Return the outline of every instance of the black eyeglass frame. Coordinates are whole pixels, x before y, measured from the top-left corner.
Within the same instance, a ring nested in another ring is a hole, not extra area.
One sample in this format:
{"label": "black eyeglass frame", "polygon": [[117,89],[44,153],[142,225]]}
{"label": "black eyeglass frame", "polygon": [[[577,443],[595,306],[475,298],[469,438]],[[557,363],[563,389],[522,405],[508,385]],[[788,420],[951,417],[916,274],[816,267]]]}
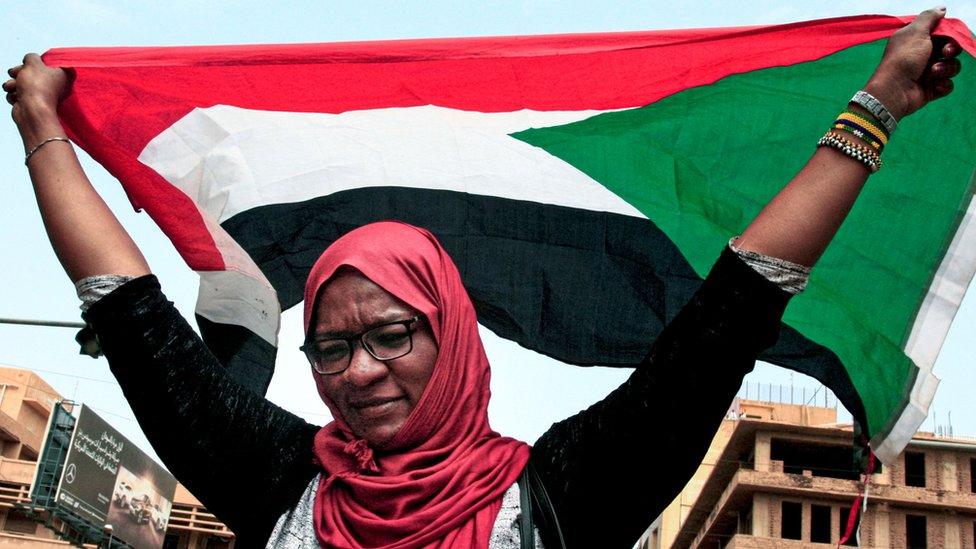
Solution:
{"label": "black eyeglass frame", "polygon": [[[347,337],[331,337],[308,341],[299,348],[305,355],[314,371],[322,375],[338,375],[348,369],[351,364],[353,352],[353,343],[358,341],[361,347],[377,360],[384,361],[394,360],[405,356],[413,350],[413,336],[414,330],[410,330],[412,325],[422,320],[422,316],[418,315],[407,319],[385,323],[374,326],[367,330]],[[391,357],[382,358],[376,355],[375,351],[364,341],[365,336],[375,331],[394,325],[402,325],[406,328],[409,342],[407,350],[401,354]],[[317,351],[314,345],[324,341],[345,341],[350,349],[346,366],[340,370],[333,372],[322,372],[316,364],[315,355]]]}

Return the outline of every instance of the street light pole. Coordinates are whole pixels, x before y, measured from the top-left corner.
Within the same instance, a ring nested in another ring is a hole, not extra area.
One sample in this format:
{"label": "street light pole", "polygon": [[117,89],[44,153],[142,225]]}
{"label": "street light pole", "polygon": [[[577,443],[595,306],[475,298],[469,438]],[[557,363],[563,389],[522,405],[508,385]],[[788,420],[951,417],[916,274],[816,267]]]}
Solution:
{"label": "street light pole", "polygon": [[50,321],[26,319],[0,318],[0,324],[28,325],[35,326],[59,327],[70,328],[84,328],[86,324],[77,322]]}
{"label": "street light pole", "polygon": [[107,549],[111,549],[112,545],[113,535],[113,526],[110,524],[105,524],[103,527],[103,534],[108,534],[108,539],[106,547]]}

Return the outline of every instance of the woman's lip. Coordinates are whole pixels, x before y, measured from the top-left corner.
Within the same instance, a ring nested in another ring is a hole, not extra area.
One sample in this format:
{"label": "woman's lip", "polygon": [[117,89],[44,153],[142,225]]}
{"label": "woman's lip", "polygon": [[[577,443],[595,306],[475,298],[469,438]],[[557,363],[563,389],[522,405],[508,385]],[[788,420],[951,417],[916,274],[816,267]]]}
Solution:
{"label": "woman's lip", "polygon": [[352,401],[350,402],[350,406],[354,408],[365,408],[379,405],[402,398],[401,396],[390,396],[386,397],[374,397]]}
{"label": "woman's lip", "polygon": [[403,397],[399,396],[396,397],[376,397],[359,401],[351,402],[350,405],[359,415],[371,417],[383,415],[390,411]]}

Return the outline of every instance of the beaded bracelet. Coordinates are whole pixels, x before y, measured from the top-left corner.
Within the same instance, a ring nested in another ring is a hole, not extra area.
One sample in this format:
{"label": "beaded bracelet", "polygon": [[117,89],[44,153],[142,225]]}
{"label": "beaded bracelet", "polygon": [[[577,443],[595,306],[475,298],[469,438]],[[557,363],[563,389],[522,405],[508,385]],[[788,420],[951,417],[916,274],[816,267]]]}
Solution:
{"label": "beaded bracelet", "polygon": [[846,120],[861,125],[873,135],[886,143],[891,134],[887,130],[880,122],[870,114],[866,115],[859,111],[849,108],[839,115],[838,119]]}
{"label": "beaded bracelet", "polygon": [[887,143],[889,138],[888,134],[880,129],[877,125],[870,120],[859,114],[849,110],[840,114],[834,122],[834,128],[843,129],[872,144],[880,152]]}
{"label": "beaded bracelet", "polygon": [[843,132],[847,133],[856,137],[861,141],[869,145],[874,151],[880,155],[883,152],[884,144],[875,141],[871,135],[861,130],[856,126],[851,124],[835,123],[832,128],[836,133]]}
{"label": "beaded bracelet", "polygon": [[829,146],[862,163],[873,173],[877,172],[881,168],[882,162],[879,154],[868,146],[860,145],[833,131],[829,131],[818,141],[817,146]]}
{"label": "beaded bracelet", "polygon": [[[818,147],[827,146],[835,149],[865,165],[873,174],[881,168],[881,154],[887,144],[891,134],[896,127],[897,121],[880,101],[862,90],[855,94],[850,101],[848,108],[839,114],[827,132],[817,143]],[[853,109],[854,104],[864,110]],[[844,136],[846,135],[855,137],[856,141]]]}

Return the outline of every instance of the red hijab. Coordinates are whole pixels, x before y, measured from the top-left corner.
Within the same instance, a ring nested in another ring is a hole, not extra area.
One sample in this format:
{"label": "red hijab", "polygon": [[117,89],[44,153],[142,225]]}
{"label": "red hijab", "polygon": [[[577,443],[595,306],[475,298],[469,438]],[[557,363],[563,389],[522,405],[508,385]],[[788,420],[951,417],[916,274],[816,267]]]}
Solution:
{"label": "red hijab", "polygon": [[322,547],[379,548],[486,548],[505,491],[515,482],[529,459],[529,445],[494,432],[487,421],[490,369],[477,328],[476,314],[453,262],[431,233],[400,222],[381,222],[361,227],[341,237],[323,253],[310,272],[305,291],[305,331],[308,335],[319,291],[341,266],[354,268],[380,287],[425,315],[440,349],[433,371],[421,399],[385,451],[375,451],[350,431],[333,402],[322,394],[335,419],[316,434],[314,453],[324,470],[315,501],[315,529]]}

